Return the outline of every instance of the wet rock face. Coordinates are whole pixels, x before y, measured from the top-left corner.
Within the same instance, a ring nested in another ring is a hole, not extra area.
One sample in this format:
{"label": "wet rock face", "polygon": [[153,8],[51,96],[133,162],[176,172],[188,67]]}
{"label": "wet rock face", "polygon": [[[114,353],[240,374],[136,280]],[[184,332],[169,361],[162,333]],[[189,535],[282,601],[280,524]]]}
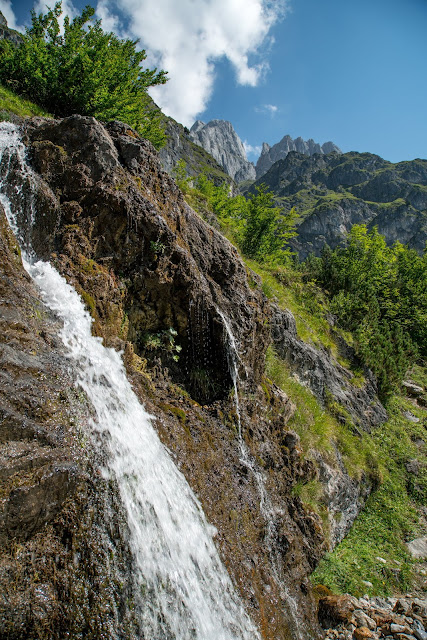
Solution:
{"label": "wet rock face", "polygon": [[[318,629],[308,578],[325,549],[321,519],[305,510],[299,498],[291,495],[294,484],[311,480],[314,468],[302,459],[296,436],[286,426],[294,408],[285,395],[264,379],[264,354],[270,339],[270,309],[254,274],[248,273],[232,245],[188,208],[178,188],[161,167],[153,148],[126,125],[116,122],[104,127],[94,119],[76,116],[60,121],[34,119],[25,126],[25,138],[33,168],[39,173],[35,197],[37,215],[31,242],[40,256],[51,260],[82,296],[95,321],[94,332],[108,345],[121,349],[132,385],[150,413],[156,417],[159,434],[201,501],[209,521],[216,526],[218,547],[239,592],[265,639],[296,637],[298,624],[303,637],[316,638]],[[45,488],[47,520],[32,532],[26,544],[39,555],[45,553],[39,535],[50,541],[52,554],[60,549],[64,586],[60,598],[47,577],[45,591],[58,601],[57,607],[44,613],[46,626],[63,615],[60,629],[77,638],[86,623],[93,637],[131,637],[136,624],[126,604],[132,596],[125,524],[120,520],[120,507],[110,485],[104,486],[90,464],[97,455],[91,450],[86,464],[81,463],[82,482],[69,465],[67,456],[56,466],[58,494]],[[230,330],[238,348],[239,393],[242,434],[254,464],[253,469],[242,461],[230,358]],[[31,572],[21,588],[27,603],[36,580]],[[64,541],[55,539],[55,523],[66,519]],[[37,502],[36,492],[22,492],[30,513]],[[261,505],[260,478],[269,496],[268,511]],[[78,622],[72,605],[65,617],[65,603],[80,601]],[[18,529],[13,495],[10,510],[14,531]],[[49,473],[37,485],[41,492],[49,481]],[[116,559],[113,569],[113,586],[109,580],[112,556]],[[88,607],[87,593],[95,600],[96,607]],[[46,404],[42,399],[33,401],[36,408]],[[24,561],[19,570],[25,573],[27,565]],[[49,506],[57,500],[58,511]]]}
{"label": "wet rock face", "polygon": [[[120,522],[120,512],[113,489],[90,471],[89,443],[84,441],[79,425],[88,418],[88,408],[84,398],[74,386],[73,376],[58,335],[61,326],[40,300],[37,291],[22,266],[19,249],[0,206],[0,390],[0,637],[12,640],[78,638],[87,636],[117,638],[122,631],[136,629],[136,625],[125,612],[124,602],[133,595],[130,582],[122,592],[118,587],[119,581],[125,584],[124,568],[130,564],[130,556],[125,543],[126,525]],[[113,617],[101,615],[107,608]]]}
{"label": "wet rock face", "polygon": [[[104,324],[103,332],[119,333],[121,325],[126,323],[126,335],[133,343],[138,354],[145,356],[145,346],[163,338],[170,329],[177,333],[173,343],[182,348],[179,368],[173,359],[173,347],[152,351],[161,358],[175,380],[189,389],[195,399],[205,403],[225,396],[231,388],[224,324],[217,309],[229,318],[255,381],[259,380],[263,367],[263,355],[269,332],[262,325],[268,307],[259,292],[249,289],[245,268],[233,247],[218,233],[203,222],[185,203],[174,182],[162,170],[150,143],[139,139],[126,125],[112,123],[106,129],[92,119],[75,116],[58,124],[46,123],[29,132],[34,165],[48,183],[59,203],[56,213],[58,228],[46,243],[45,234],[36,226],[33,242],[39,254],[44,255],[52,243],[61,250],[61,268],[89,297],[102,301],[98,314],[98,328]],[[257,334],[257,346],[251,339]],[[209,378],[209,389],[203,382]]]}

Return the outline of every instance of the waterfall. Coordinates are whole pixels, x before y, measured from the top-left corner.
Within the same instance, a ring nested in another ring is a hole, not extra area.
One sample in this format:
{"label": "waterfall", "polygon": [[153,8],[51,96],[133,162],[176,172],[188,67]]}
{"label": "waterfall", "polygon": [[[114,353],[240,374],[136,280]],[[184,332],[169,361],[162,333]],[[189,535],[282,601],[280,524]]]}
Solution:
{"label": "waterfall", "polygon": [[[78,294],[50,264],[36,259],[26,238],[28,234],[21,230],[21,195],[23,187],[8,180],[11,168],[18,166],[26,184],[34,180],[31,170],[25,162],[25,150],[16,127],[8,123],[0,123],[0,200],[4,207],[11,227],[21,242],[24,266],[39,288],[44,302],[64,324],[60,335],[76,376],[76,384],[84,390],[93,407],[93,414],[87,424],[88,434],[97,447],[102,447],[104,466],[101,470],[103,477],[116,481],[127,517],[134,576],[138,584],[139,596],[140,625],[147,640],[257,640],[259,635],[246,613],[213,543],[215,529],[207,522],[200,504],[183,476],[175,466],[152,425],[152,418],[139,402],[128,381],[120,354],[103,346],[102,340],[91,335],[91,318]],[[34,214],[33,202],[27,200],[27,220],[30,225]]]}

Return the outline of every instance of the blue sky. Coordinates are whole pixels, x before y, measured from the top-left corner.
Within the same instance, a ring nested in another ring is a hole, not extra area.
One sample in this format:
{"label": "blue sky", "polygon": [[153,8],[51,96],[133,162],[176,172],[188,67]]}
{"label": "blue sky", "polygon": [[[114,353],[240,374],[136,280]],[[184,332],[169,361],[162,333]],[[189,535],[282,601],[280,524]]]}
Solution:
{"label": "blue sky", "polygon": [[[331,140],[344,150],[371,151],[393,162],[427,156],[427,88],[426,75],[427,53],[427,0],[290,0],[285,4],[279,0],[99,0],[93,2],[106,27],[125,35],[141,38],[141,45],[151,54],[151,62],[169,70],[171,79],[167,86],[156,88],[155,98],[168,114],[188,125],[197,117],[205,121],[215,118],[230,120],[240,136],[250,147],[257,148],[265,141],[273,145],[286,134],[311,138],[320,143]],[[18,25],[24,24],[34,3],[30,0],[12,1],[0,0],[0,9],[6,14],[12,10]],[[67,0],[67,7],[78,10],[90,0]],[[44,7],[48,1],[38,0],[37,7]],[[256,152],[248,157],[256,160]]]}

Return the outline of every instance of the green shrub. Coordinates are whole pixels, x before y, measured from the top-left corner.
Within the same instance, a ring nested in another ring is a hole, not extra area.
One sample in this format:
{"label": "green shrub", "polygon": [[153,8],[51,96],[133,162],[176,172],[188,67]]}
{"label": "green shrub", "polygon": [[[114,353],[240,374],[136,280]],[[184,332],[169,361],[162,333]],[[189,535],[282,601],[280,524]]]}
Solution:
{"label": "green shrub", "polygon": [[363,360],[375,372],[383,397],[391,392],[403,377],[405,372],[418,356],[427,357],[427,252],[423,257],[397,242],[391,247],[387,246],[384,237],[375,229],[369,232],[365,225],[355,225],[349,233],[347,245],[333,250],[326,248],[320,258],[311,258],[301,267],[308,277],[313,278],[328,291],[331,312],[336,315],[342,327],[353,332],[356,350]]}
{"label": "green shrub", "polygon": [[46,110],[58,116],[63,117],[77,113],[92,116],[102,120],[121,120],[133,127],[143,136],[149,138],[157,148],[164,142],[165,136],[161,124],[161,114],[147,94],[147,88],[166,82],[166,72],[155,69],[143,69],[140,64],[146,59],[146,51],[136,51],[137,41],[123,40],[111,33],[103,32],[100,20],[90,24],[95,11],[90,5],[71,21],[67,15],[64,20],[64,32],[61,36],[58,20],[62,13],[61,1],[44,15],[31,12],[32,26],[26,30],[22,43],[18,47],[7,40],[0,40],[0,82],[18,94],[29,97]]}

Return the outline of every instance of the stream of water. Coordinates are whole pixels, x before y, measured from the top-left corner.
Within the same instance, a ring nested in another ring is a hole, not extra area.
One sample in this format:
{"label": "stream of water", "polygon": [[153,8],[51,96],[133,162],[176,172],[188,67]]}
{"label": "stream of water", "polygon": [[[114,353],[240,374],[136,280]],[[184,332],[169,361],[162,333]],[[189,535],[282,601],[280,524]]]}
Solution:
{"label": "stream of water", "polygon": [[[259,635],[246,613],[213,544],[214,528],[207,522],[197,498],[161,443],[152,425],[152,419],[137,399],[127,379],[120,354],[103,346],[101,339],[91,336],[92,320],[76,292],[50,264],[36,259],[23,231],[19,213],[26,184],[32,181],[32,173],[25,160],[25,150],[16,127],[8,123],[0,123],[0,200],[4,207],[11,227],[22,245],[24,266],[39,288],[44,302],[63,322],[61,336],[76,375],[76,384],[84,390],[93,407],[93,416],[88,423],[89,435],[97,445],[104,448],[105,466],[102,470],[103,476],[116,480],[127,516],[135,576],[139,585],[141,604],[141,625],[145,637],[151,640],[257,640]],[[27,223],[31,225],[34,215],[33,204],[26,197]],[[18,174],[23,178],[20,185],[15,178]],[[12,168],[14,185],[10,180]]]}
{"label": "stream of water", "polygon": [[272,573],[279,588],[282,600],[289,616],[293,623],[292,627],[295,637],[299,640],[304,640],[300,626],[297,602],[290,594],[287,585],[287,577],[283,573],[282,564],[275,540],[276,525],[277,517],[281,515],[280,509],[275,508],[265,485],[265,477],[256,464],[246,444],[243,436],[239,394],[239,354],[238,345],[233,333],[230,321],[221,310],[217,308],[218,313],[222,320],[226,336],[227,354],[229,369],[234,388],[234,400],[236,409],[238,428],[238,437],[241,463],[247,468],[255,480],[260,500],[260,510],[265,522],[265,533],[264,542],[269,552],[272,566]]}

